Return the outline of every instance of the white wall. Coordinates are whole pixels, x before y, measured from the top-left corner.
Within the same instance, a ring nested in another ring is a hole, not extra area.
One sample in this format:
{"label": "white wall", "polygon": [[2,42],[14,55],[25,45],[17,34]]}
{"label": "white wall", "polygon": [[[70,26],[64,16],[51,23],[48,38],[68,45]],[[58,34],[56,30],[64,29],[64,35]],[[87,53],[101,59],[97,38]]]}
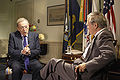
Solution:
{"label": "white wall", "polygon": [[[63,32],[64,26],[63,25],[61,26],[47,26],[47,7],[50,6],[56,5],[65,4],[65,0],[34,0],[34,18],[35,24],[36,22],[39,27],[40,31],[38,32],[46,34],[47,39],[46,40],[46,41],[53,42],[62,42],[63,38]],[[40,19],[40,23],[37,23],[37,20]]]}
{"label": "white wall", "polygon": [[34,11],[34,1],[32,0],[20,0],[22,1],[17,1],[15,4],[15,19],[14,23],[16,23],[16,20],[21,17],[23,17],[27,18],[30,24],[33,22],[33,17],[34,13],[33,15]]}
{"label": "white wall", "polygon": [[116,23],[116,31],[117,29],[116,33],[116,37],[119,45],[120,45],[120,9],[119,11],[120,5],[120,0],[113,0],[115,1],[114,12],[115,10]]}
{"label": "white wall", "polygon": [[[41,57],[40,61],[46,63],[52,58],[54,57],[55,58],[62,58],[62,47],[63,35],[63,31],[64,27],[63,25],[61,26],[47,26],[47,7],[50,6],[64,4],[65,2],[65,0],[34,0],[34,20],[33,22],[38,25],[39,29],[38,33],[42,33],[46,35],[46,39],[48,46],[47,55],[41,56]],[[37,20],[40,19],[40,23],[37,23]]]}
{"label": "white wall", "polygon": [[14,3],[10,2],[10,0],[0,0],[0,7],[1,5],[0,10],[0,39],[8,39],[9,35],[10,32],[14,30],[13,21],[13,16],[12,18],[13,12],[13,4]]}

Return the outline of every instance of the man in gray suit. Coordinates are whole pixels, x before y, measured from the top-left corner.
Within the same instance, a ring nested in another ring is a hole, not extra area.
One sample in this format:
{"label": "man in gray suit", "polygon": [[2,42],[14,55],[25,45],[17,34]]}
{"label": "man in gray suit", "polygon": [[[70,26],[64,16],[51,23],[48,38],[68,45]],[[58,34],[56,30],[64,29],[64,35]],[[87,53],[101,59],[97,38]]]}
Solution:
{"label": "man in gray suit", "polygon": [[85,50],[85,51],[82,56],[81,59],[78,59],[74,62],[77,64],[69,64],[64,61],[65,60],[59,59],[51,59],[48,63],[44,68],[40,70],[40,74],[43,79],[44,80],[75,80],[77,76],[77,71],[79,71],[80,75],[82,80],[102,80],[102,77],[104,72],[104,68],[108,65],[115,60],[115,48],[113,44],[113,35],[110,31],[106,29],[107,25],[107,22],[105,18],[101,13],[97,12],[93,12],[88,15],[87,28],[88,28],[91,35],[94,35],[94,37],[92,41]]}
{"label": "man in gray suit", "polygon": [[34,32],[29,32],[29,23],[27,19],[23,18],[19,18],[17,21],[17,31],[15,32],[10,33],[9,38],[8,53],[10,56],[9,65],[12,69],[12,80],[21,80],[23,74],[23,70],[26,69],[25,71],[30,72],[28,71],[32,71],[33,75],[32,73],[32,80],[38,80],[40,79],[40,75],[38,75],[39,70],[42,68],[42,64],[37,60],[37,56],[39,56],[40,52],[40,45],[39,41],[38,34]]}

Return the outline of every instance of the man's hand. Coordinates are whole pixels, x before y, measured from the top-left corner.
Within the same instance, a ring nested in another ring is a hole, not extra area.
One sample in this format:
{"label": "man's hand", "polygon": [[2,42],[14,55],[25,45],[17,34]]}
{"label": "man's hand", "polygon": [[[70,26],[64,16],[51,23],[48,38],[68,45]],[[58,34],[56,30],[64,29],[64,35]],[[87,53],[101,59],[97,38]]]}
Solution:
{"label": "man's hand", "polygon": [[29,47],[25,47],[26,55],[29,55],[30,53],[30,48]]}
{"label": "man's hand", "polygon": [[79,72],[84,72],[86,68],[86,64],[84,63],[80,64],[79,65],[75,67],[75,71],[76,73],[78,68],[79,70]]}
{"label": "man's hand", "polygon": [[24,55],[30,55],[30,48],[28,46],[24,47],[24,49],[20,52]]}

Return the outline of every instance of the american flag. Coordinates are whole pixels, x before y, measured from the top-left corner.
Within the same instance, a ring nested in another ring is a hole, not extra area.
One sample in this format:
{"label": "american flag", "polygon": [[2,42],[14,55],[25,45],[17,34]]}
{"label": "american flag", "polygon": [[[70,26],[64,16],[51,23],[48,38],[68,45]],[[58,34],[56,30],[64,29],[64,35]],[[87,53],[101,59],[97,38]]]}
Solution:
{"label": "american flag", "polygon": [[108,21],[109,29],[113,32],[114,38],[115,39],[116,39],[116,35],[115,37],[116,31],[116,24],[114,12],[114,0],[104,0],[104,2],[103,13],[106,18]]}

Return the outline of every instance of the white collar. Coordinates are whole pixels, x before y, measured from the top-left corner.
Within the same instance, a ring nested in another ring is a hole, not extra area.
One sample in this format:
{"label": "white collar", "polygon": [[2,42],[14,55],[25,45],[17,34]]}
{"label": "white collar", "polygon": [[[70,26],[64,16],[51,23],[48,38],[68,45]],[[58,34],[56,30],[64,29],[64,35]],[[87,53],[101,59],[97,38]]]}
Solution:
{"label": "white collar", "polygon": [[[24,37],[24,35],[20,35],[23,37]],[[28,37],[28,34],[25,36]]]}
{"label": "white collar", "polygon": [[101,32],[105,29],[107,28],[104,28],[100,30],[93,36],[95,37]]}

